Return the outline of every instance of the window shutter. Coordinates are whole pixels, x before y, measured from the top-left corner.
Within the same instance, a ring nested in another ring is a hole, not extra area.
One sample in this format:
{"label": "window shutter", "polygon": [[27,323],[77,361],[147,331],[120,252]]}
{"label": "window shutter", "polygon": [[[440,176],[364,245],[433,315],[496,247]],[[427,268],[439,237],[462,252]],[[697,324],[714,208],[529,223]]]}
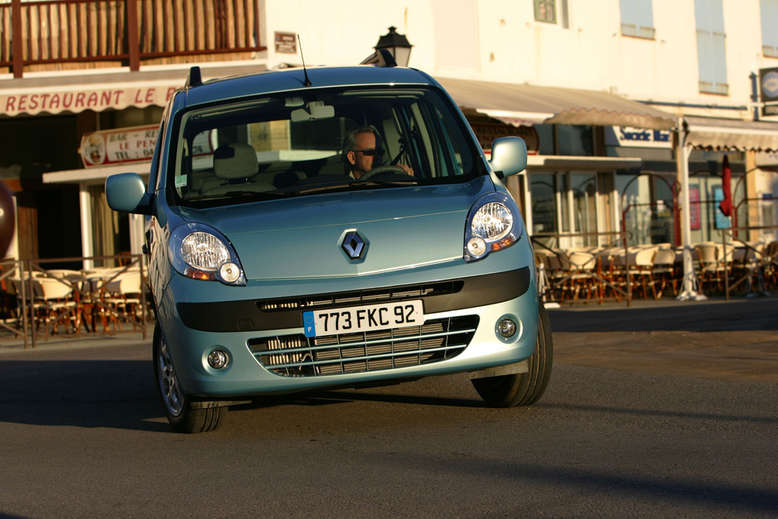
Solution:
{"label": "window shutter", "polygon": [[766,57],[773,57],[778,58],[778,0],[761,0],[761,19],[763,55]]}
{"label": "window shutter", "polygon": [[726,62],[726,37],[724,26],[722,0],[695,0],[695,12],[697,35],[699,81],[699,91],[703,93],[710,93],[728,95],[728,88]]}
{"label": "window shutter", "polygon": [[620,0],[621,20],[621,35],[651,39],[655,39],[655,30],[653,23],[652,0]]}

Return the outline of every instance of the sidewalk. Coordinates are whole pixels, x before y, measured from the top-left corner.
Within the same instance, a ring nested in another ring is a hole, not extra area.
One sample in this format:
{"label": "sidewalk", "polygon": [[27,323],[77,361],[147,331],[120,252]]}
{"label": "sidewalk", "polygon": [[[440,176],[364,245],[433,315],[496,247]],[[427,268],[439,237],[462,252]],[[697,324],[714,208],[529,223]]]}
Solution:
{"label": "sidewalk", "polygon": [[[563,303],[556,307],[552,306],[546,308],[552,311],[560,310],[573,311],[587,311],[601,309],[623,309],[658,308],[674,307],[683,308],[693,306],[717,304],[745,303],[750,302],[769,301],[773,301],[778,305],[778,294],[777,296],[772,294],[764,296],[747,297],[739,296],[737,297],[731,296],[728,302],[724,296],[712,296],[703,301],[679,301],[674,298],[666,297],[658,300],[650,299],[633,299],[630,306],[628,307],[625,300],[618,302],[614,300],[610,300],[600,303],[596,300],[584,301],[579,301],[574,304]],[[778,312],[778,306],[776,308]]]}
{"label": "sidewalk", "polygon": [[47,340],[42,337],[37,337],[35,349],[31,348],[31,344],[28,337],[28,346],[25,350],[23,338],[8,336],[0,338],[0,355],[7,353],[16,353],[27,351],[48,351],[62,349],[75,349],[101,347],[122,346],[137,344],[151,344],[153,333],[153,325],[148,325],[146,331],[145,341],[140,330],[130,330],[118,332],[112,335],[91,334],[63,335],[50,336]]}

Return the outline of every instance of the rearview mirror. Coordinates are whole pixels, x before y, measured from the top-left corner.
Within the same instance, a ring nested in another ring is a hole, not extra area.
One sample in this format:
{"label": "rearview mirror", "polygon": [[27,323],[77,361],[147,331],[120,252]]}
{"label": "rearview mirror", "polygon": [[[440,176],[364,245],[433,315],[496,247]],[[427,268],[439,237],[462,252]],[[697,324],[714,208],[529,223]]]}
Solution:
{"label": "rearview mirror", "polygon": [[494,171],[500,173],[504,176],[512,175],[525,169],[527,164],[527,149],[525,141],[519,137],[500,137],[493,141],[491,153],[491,164]]}
{"label": "rearview mirror", "polygon": [[150,214],[150,207],[143,179],[137,173],[123,173],[110,176],[106,179],[105,186],[106,196],[109,207],[114,210],[118,211],[142,214]]}
{"label": "rearview mirror", "polygon": [[296,109],[291,112],[290,116],[291,122],[300,122],[332,118],[335,114],[334,106],[330,105],[325,105],[323,101],[311,101],[303,108]]}

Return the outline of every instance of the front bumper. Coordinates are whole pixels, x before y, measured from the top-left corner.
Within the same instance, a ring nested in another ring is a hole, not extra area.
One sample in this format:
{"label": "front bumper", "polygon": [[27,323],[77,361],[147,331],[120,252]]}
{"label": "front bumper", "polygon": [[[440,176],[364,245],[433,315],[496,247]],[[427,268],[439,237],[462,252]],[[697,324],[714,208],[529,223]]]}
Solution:
{"label": "front bumper", "polygon": [[[368,346],[349,344],[326,350],[330,359],[318,362],[314,358],[301,356],[310,349],[303,348],[300,355],[274,356],[268,354],[267,343],[303,340],[302,309],[295,309],[264,315],[259,309],[266,300],[246,300],[218,303],[175,303],[172,290],[167,290],[158,316],[181,383],[186,393],[199,398],[238,398],[255,395],[294,392],[326,387],[354,385],[475,370],[518,362],[532,355],[536,341],[538,308],[534,274],[529,267],[517,270],[453,280],[460,289],[454,293],[419,296],[424,302],[426,322],[432,326],[438,323],[461,323],[468,328],[455,336],[452,328],[452,339],[467,339],[460,349],[447,342],[445,348],[429,344],[429,339],[418,338],[418,348],[431,350],[425,353],[403,350],[411,341],[399,339],[382,351],[366,336]],[[207,356],[215,347],[227,351],[231,360],[227,368],[217,371],[208,366]],[[496,329],[497,321],[509,316],[519,324],[517,332],[510,340],[500,337]],[[290,362],[304,365],[305,369],[274,369],[274,365],[288,366]],[[337,292],[329,304],[337,306],[348,306],[361,303],[337,303]],[[375,297],[374,290],[364,290],[368,297]],[[344,361],[332,360],[333,352]]]}

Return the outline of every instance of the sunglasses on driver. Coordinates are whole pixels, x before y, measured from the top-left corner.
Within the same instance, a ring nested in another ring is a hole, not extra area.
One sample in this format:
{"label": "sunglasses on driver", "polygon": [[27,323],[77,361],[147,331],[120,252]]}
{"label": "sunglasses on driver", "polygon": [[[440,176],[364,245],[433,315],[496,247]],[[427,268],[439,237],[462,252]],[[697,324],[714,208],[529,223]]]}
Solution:
{"label": "sunglasses on driver", "polygon": [[352,150],[356,153],[361,153],[366,156],[376,156],[381,154],[381,150],[377,148],[371,148],[373,149],[356,150],[358,149]]}

